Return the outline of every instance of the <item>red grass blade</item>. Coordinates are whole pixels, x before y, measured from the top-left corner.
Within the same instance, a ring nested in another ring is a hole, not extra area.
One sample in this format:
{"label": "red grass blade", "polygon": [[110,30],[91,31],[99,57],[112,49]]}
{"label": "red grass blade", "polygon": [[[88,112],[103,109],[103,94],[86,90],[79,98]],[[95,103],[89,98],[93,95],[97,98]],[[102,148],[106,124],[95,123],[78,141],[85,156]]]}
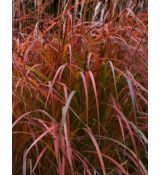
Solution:
{"label": "red grass blade", "polygon": [[61,124],[64,128],[64,132],[66,144],[67,152],[68,159],[70,166],[71,170],[71,174],[75,175],[74,174],[74,170],[72,160],[72,152],[70,143],[68,135],[68,130],[69,128],[67,126],[67,122],[66,120],[67,114],[69,107],[70,104],[73,97],[75,93],[75,91],[72,91],[69,96],[66,102],[66,104],[62,109],[62,119]]}
{"label": "red grass blade", "polygon": [[99,106],[98,97],[96,85],[94,77],[92,72],[90,70],[89,73],[92,83],[94,91],[96,103],[97,114],[98,122],[98,133],[100,136],[100,119]]}
{"label": "red grass blade", "polygon": [[32,148],[33,147],[44,137],[54,129],[54,126],[51,127],[47,129],[49,130],[44,131],[30,146],[29,148],[25,150],[23,158],[23,175],[26,175],[26,168],[27,156],[29,152]]}
{"label": "red grass blade", "polygon": [[80,74],[82,78],[83,83],[85,92],[86,106],[86,111],[87,115],[86,113],[87,123],[87,127],[88,125],[89,117],[88,112],[89,114],[89,106],[88,95],[88,91],[87,84],[85,76],[83,72],[80,72]]}
{"label": "red grass blade", "polygon": [[98,157],[99,157],[99,159],[101,166],[103,174],[104,175],[108,175],[106,173],[105,166],[102,156],[102,154],[99,147],[97,142],[91,130],[89,129],[91,128],[85,128],[84,130],[87,132],[91,139],[96,149]]}
{"label": "red grass blade", "polygon": [[46,146],[40,153],[38,157],[37,158],[36,162],[32,170],[32,174],[33,173],[37,166],[40,160],[47,149],[49,147]]}

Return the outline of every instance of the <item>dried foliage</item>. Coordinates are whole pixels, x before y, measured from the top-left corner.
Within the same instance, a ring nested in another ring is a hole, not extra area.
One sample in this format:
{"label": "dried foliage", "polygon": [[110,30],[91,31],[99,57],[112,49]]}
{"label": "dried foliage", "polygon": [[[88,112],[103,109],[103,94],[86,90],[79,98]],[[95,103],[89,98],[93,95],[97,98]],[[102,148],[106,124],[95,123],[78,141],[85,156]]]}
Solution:
{"label": "dried foliage", "polygon": [[44,0],[26,1],[14,0],[13,3],[13,174],[53,175],[96,175],[116,175],[120,174],[129,175],[147,175],[148,151],[147,131],[148,126],[147,107],[147,73],[148,69],[147,63],[148,59],[147,50],[148,42],[147,29],[147,0],[134,0],[130,1],[116,0],[102,1],[96,0],[54,1]]}

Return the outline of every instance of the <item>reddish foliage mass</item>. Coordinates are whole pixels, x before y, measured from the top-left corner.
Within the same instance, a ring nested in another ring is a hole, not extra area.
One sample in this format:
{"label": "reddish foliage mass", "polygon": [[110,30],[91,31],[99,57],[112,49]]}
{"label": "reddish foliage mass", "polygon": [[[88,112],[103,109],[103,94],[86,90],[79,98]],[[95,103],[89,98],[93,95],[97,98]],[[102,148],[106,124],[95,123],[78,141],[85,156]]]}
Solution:
{"label": "reddish foliage mass", "polygon": [[18,0],[14,0],[13,3],[13,174],[18,175],[37,174],[74,175],[78,174],[91,175],[97,174],[110,175],[122,174],[129,175],[139,174],[142,175],[147,175],[148,154],[148,143],[147,139],[148,123],[147,109],[148,105],[147,93],[148,69],[148,30],[147,1],[118,1],[97,1],[93,0],[71,1],[51,1],[47,0],[43,1],[38,0],[33,3]]}

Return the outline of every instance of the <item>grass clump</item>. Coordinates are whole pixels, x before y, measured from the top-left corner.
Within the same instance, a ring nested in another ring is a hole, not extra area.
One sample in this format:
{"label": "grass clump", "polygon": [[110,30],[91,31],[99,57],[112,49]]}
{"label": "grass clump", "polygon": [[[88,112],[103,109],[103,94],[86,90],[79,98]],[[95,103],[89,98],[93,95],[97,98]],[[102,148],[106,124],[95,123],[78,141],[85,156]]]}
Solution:
{"label": "grass clump", "polygon": [[74,175],[78,174],[91,175],[96,174],[111,175],[119,174],[132,175],[136,174],[147,175],[147,146],[148,148],[147,135],[148,120],[147,113],[147,42],[148,38],[147,33],[147,2],[124,1],[91,1],[87,0],[79,1],[38,1],[23,3],[18,0],[13,1],[13,118],[13,174],[41,174]]}

